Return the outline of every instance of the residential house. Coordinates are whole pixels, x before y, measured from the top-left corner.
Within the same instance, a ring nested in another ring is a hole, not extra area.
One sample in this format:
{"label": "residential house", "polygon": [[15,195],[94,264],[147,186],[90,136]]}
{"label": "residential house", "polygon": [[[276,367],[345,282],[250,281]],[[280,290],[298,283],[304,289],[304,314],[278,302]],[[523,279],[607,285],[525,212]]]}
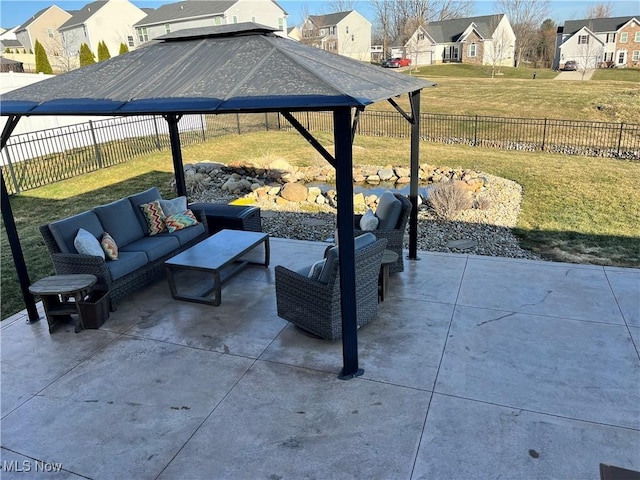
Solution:
{"label": "residential house", "polygon": [[187,0],[181,2],[166,4],[161,6],[135,24],[136,38],[136,46],[165,34],[179,30],[219,25],[248,22],[252,22],[278,29],[278,34],[287,37],[287,12],[281,8],[275,0]]}
{"label": "residential house", "polygon": [[21,25],[15,31],[16,39],[20,42],[26,51],[25,53],[34,53],[36,40],[40,43],[50,57],[60,54],[62,47],[62,40],[58,28],[71,18],[71,14],[55,5],[53,5],[39,11]]}
{"label": "residential house", "polygon": [[134,43],[134,24],[146,16],[145,12],[127,0],[100,0],[86,5],[81,9],[75,12],[72,17],[59,27],[63,43],[70,54],[77,55],[82,44],[87,44],[97,59],[98,45],[101,41],[105,43],[112,57],[118,55],[121,43],[126,43],[131,47]]}
{"label": "residential house", "polygon": [[565,62],[572,60],[577,62],[579,68],[614,67],[619,68],[640,66],[640,17],[627,17],[576,20],[566,21],[563,26],[558,27],[556,39],[556,48],[554,60],[554,69],[562,68]]}
{"label": "residential house", "polygon": [[300,28],[296,26],[292,27],[287,28],[287,38],[297,41],[300,41],[302,38],[302,36]]}
{"label": "residential house", "polygon": [[304,22],[301,28],[303,42],[321,49],[332,52],[361,61],[371,61],[371,23],[363,16],[354,10],[323,15],[310,15]]}
{"label": "residential house", "polygon": [[427,65],[452,62],[499,66],[513,66],[515,55],[515,35],[507,17],[503,14],[490,15],[431,22],[418,28],[404,45],[406,57],[411,59],[413,65]]}

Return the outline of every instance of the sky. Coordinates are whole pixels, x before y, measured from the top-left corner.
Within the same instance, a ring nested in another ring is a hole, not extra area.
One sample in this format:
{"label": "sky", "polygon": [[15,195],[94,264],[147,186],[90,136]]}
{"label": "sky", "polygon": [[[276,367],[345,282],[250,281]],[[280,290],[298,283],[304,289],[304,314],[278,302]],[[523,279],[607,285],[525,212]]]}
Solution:
{"label": "sky", "polygon": [[[585,17],[588,6],[600,3],[612,3],[614,16],[640,16],[640,0],[602,0],[598,1],[578,0],[567,0],[557,1],[549,1],[551,9],[550,17],[558,24],[563,24],[565,20],[581,19]],[[22,24],[31,16],[40,10],[54,4],[66,10],[72,10],[79,9],[91,1],[52,0],[48,1],[32,0],[0,0],[0,27],[9,28]],[[317,14],[328,13],[330,0],[278,0],[279,4],[289,13],[288,26],[294,26],[301,23],[303,10],[305,7],[309,14]],[[501,13],[492,0],[475,0],[473,16]],[[372,11],[367,0],[356,0],[355,9],[374,23]],[[140,7],[148,7],[155,8],[166,3],[174,3],[178,0],[134,0],[131,2]]]}

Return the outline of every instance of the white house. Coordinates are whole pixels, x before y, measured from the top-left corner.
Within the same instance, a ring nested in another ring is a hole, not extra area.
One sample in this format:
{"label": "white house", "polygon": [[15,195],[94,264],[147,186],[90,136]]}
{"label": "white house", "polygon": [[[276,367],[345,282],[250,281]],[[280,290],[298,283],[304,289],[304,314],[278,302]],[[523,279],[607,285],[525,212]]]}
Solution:
{"label": "white house", "polygon": [[287,37],[287,12],[281,8],[275,0],[187,0],[181,2],[166,4],[161,6],[135,24],[136,38],[136,44],[139,45],[165,34],[179,30],[211,26],[248,22],[252,22],[272,27],[278,30],[277,34]]}
{"label": "white house", "polygon": [[515,35],[506,15],[502,14],[491,15],[431,22],[418,28],[404,46],[406,57],[411,59],[413,65],[426,65],[450,62],[500,66],[513,66],[515,54]]}
{"label": "white house", "polygon": [[370,62],[371,58],[371,23],[356,10],[341,12],[324,15],[309,15],[301,27],[302,38],[300,42],[358,60]]}
{"label": "white house", "polygon": [[589,19],[566,21],[563,26],[558,27],[556,39],[556,48],[554,60],[554,68],[562,68],[565,62],[570,60],[576,61],[580,69],[603,67],[614,67],[618,68],[640,66],[640,17],[616,17],[614,18]]}
{"label": "white house", "polygon": [[133,25],[147,14],[127,0],[102,0],[87,4],[81,9],[74,12],[72,17],[59,27],[63,42],[69,51],[77,54],[82,44],[87,44],[96,57],[99,43],[104,41],[112,57],[118,55],[121,43],[125,43],[131,48],[134,38],[134,30]]}

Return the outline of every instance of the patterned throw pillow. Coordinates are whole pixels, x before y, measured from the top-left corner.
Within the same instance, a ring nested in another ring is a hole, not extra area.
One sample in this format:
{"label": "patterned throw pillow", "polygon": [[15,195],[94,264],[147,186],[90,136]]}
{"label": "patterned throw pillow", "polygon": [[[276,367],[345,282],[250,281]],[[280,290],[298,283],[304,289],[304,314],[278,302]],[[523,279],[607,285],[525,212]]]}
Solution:
{"label": "patterned throw pillow", "polygon": [[187,209],[187,210],[181,213],[177,213],[173,215],[168,216],[164,220],[169,232],[174,232],[190,226],[195,225],[199,223],[195,216],[191,210]]}
{"label": "patterned throw pillow", "polygon": [[140,205],[139,207],[143,213],[147,222],[147,233],[151,236],[163,232],[167,230],[164,220],[165,220],[165,216],[159,200],[154,200],[154,201]]}
{"label": "patterned throw pillow", "polygon": [[100,243],[102,248],[105,252],[106,256],[109,260],[118,260],[118,247],[115,241],[111,236],[111,235],[106,232],[104,232]]}

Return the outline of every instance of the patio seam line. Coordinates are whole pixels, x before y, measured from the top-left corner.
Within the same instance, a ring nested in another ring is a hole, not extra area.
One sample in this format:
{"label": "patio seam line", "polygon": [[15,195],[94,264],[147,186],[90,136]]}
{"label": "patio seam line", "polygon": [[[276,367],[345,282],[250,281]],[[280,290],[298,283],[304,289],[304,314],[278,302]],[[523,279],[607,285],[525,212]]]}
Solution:
{"label": "patio seam line", "polygon": [[469,256],[467,254],[460,278],[458,288],[450,316],[449,323],[446,334],[440,357],[432,385],[432,390],[424,417],[420,436],[411,468],[410,478],[413,478],[420,450],[425,433],[427,422],[437,383],[438,378],[445,353],[453,321],[454,321],[457,305],[469,260]]}
{"label": "patio seam line", "polygon": [[542,411],[502,404],[489,401],[481,400],[443,392],[434,391],[433,394],[454,398],[461,399],[473,402],[478,403],[521,411],[531,413],[559,418],[567,420],[581,422],[590,424],[627,430],[634,432],[640,432],[640,427],[638,428],[595,421],[561,415]]}
{"label": "patio seam line", "polygon": [[[0,448],[13,453],[30,459],[37,462],[47,463],[51,464],[56,463],[63,463],[61,462],[57,462],[54,460],[46,460],[38,459],[29,455],[19,452],[5,446],[0,446]],[[88,477],[82,474],[77,473],[71,470],[61,467],[60,472],[67,472],[75,476],[89,480],[93,480],[93,477]]]}
{"label": "patio seam line", "polygon": [[628,333],[631,339],[632,344],[634,347],[639,360],[640,360],[640,352],[639,347],[636,343],[629,327],[630,327],[629,323],[627,320],[621,307],[618,299],[611,283],[606,269],[603,266],[603,271],[608,285],[609,285],[611,292],[625,324]]}
{"label": "patio seam line", "polygon": [[[499,312],[511,313],[525,315],[530,315],[544,318],[557,319],[590,323],[618,327],[629,327],[624,323],[616,323],[580,318],[572,318],[564,316],[546,314],[534,312],[513,310],[508,310],[500,308],[481,306],[466,304],[457,304],[454,306],[459,306],[481,310],[487,310]],[[443,303],[441,302],[431,302],[434,303]]]}
{"label": "patio seam line", "polygon": [[40,395],[43,391],[62,378],[74,370],[108,346],[122,336],[122,334],[116,334],[116,337],[115,337],[91,353],[86,357],[79,361],[76,365],[72,366],[67,370],[62,373],[47,384],[35,393],[30,395],[27,399],[5,414],[0,417],[0,421],[4,420],[6,417],[14,412],[19,408],[20,408],[32,399],[37,396],[43,396],[45,395]]}

